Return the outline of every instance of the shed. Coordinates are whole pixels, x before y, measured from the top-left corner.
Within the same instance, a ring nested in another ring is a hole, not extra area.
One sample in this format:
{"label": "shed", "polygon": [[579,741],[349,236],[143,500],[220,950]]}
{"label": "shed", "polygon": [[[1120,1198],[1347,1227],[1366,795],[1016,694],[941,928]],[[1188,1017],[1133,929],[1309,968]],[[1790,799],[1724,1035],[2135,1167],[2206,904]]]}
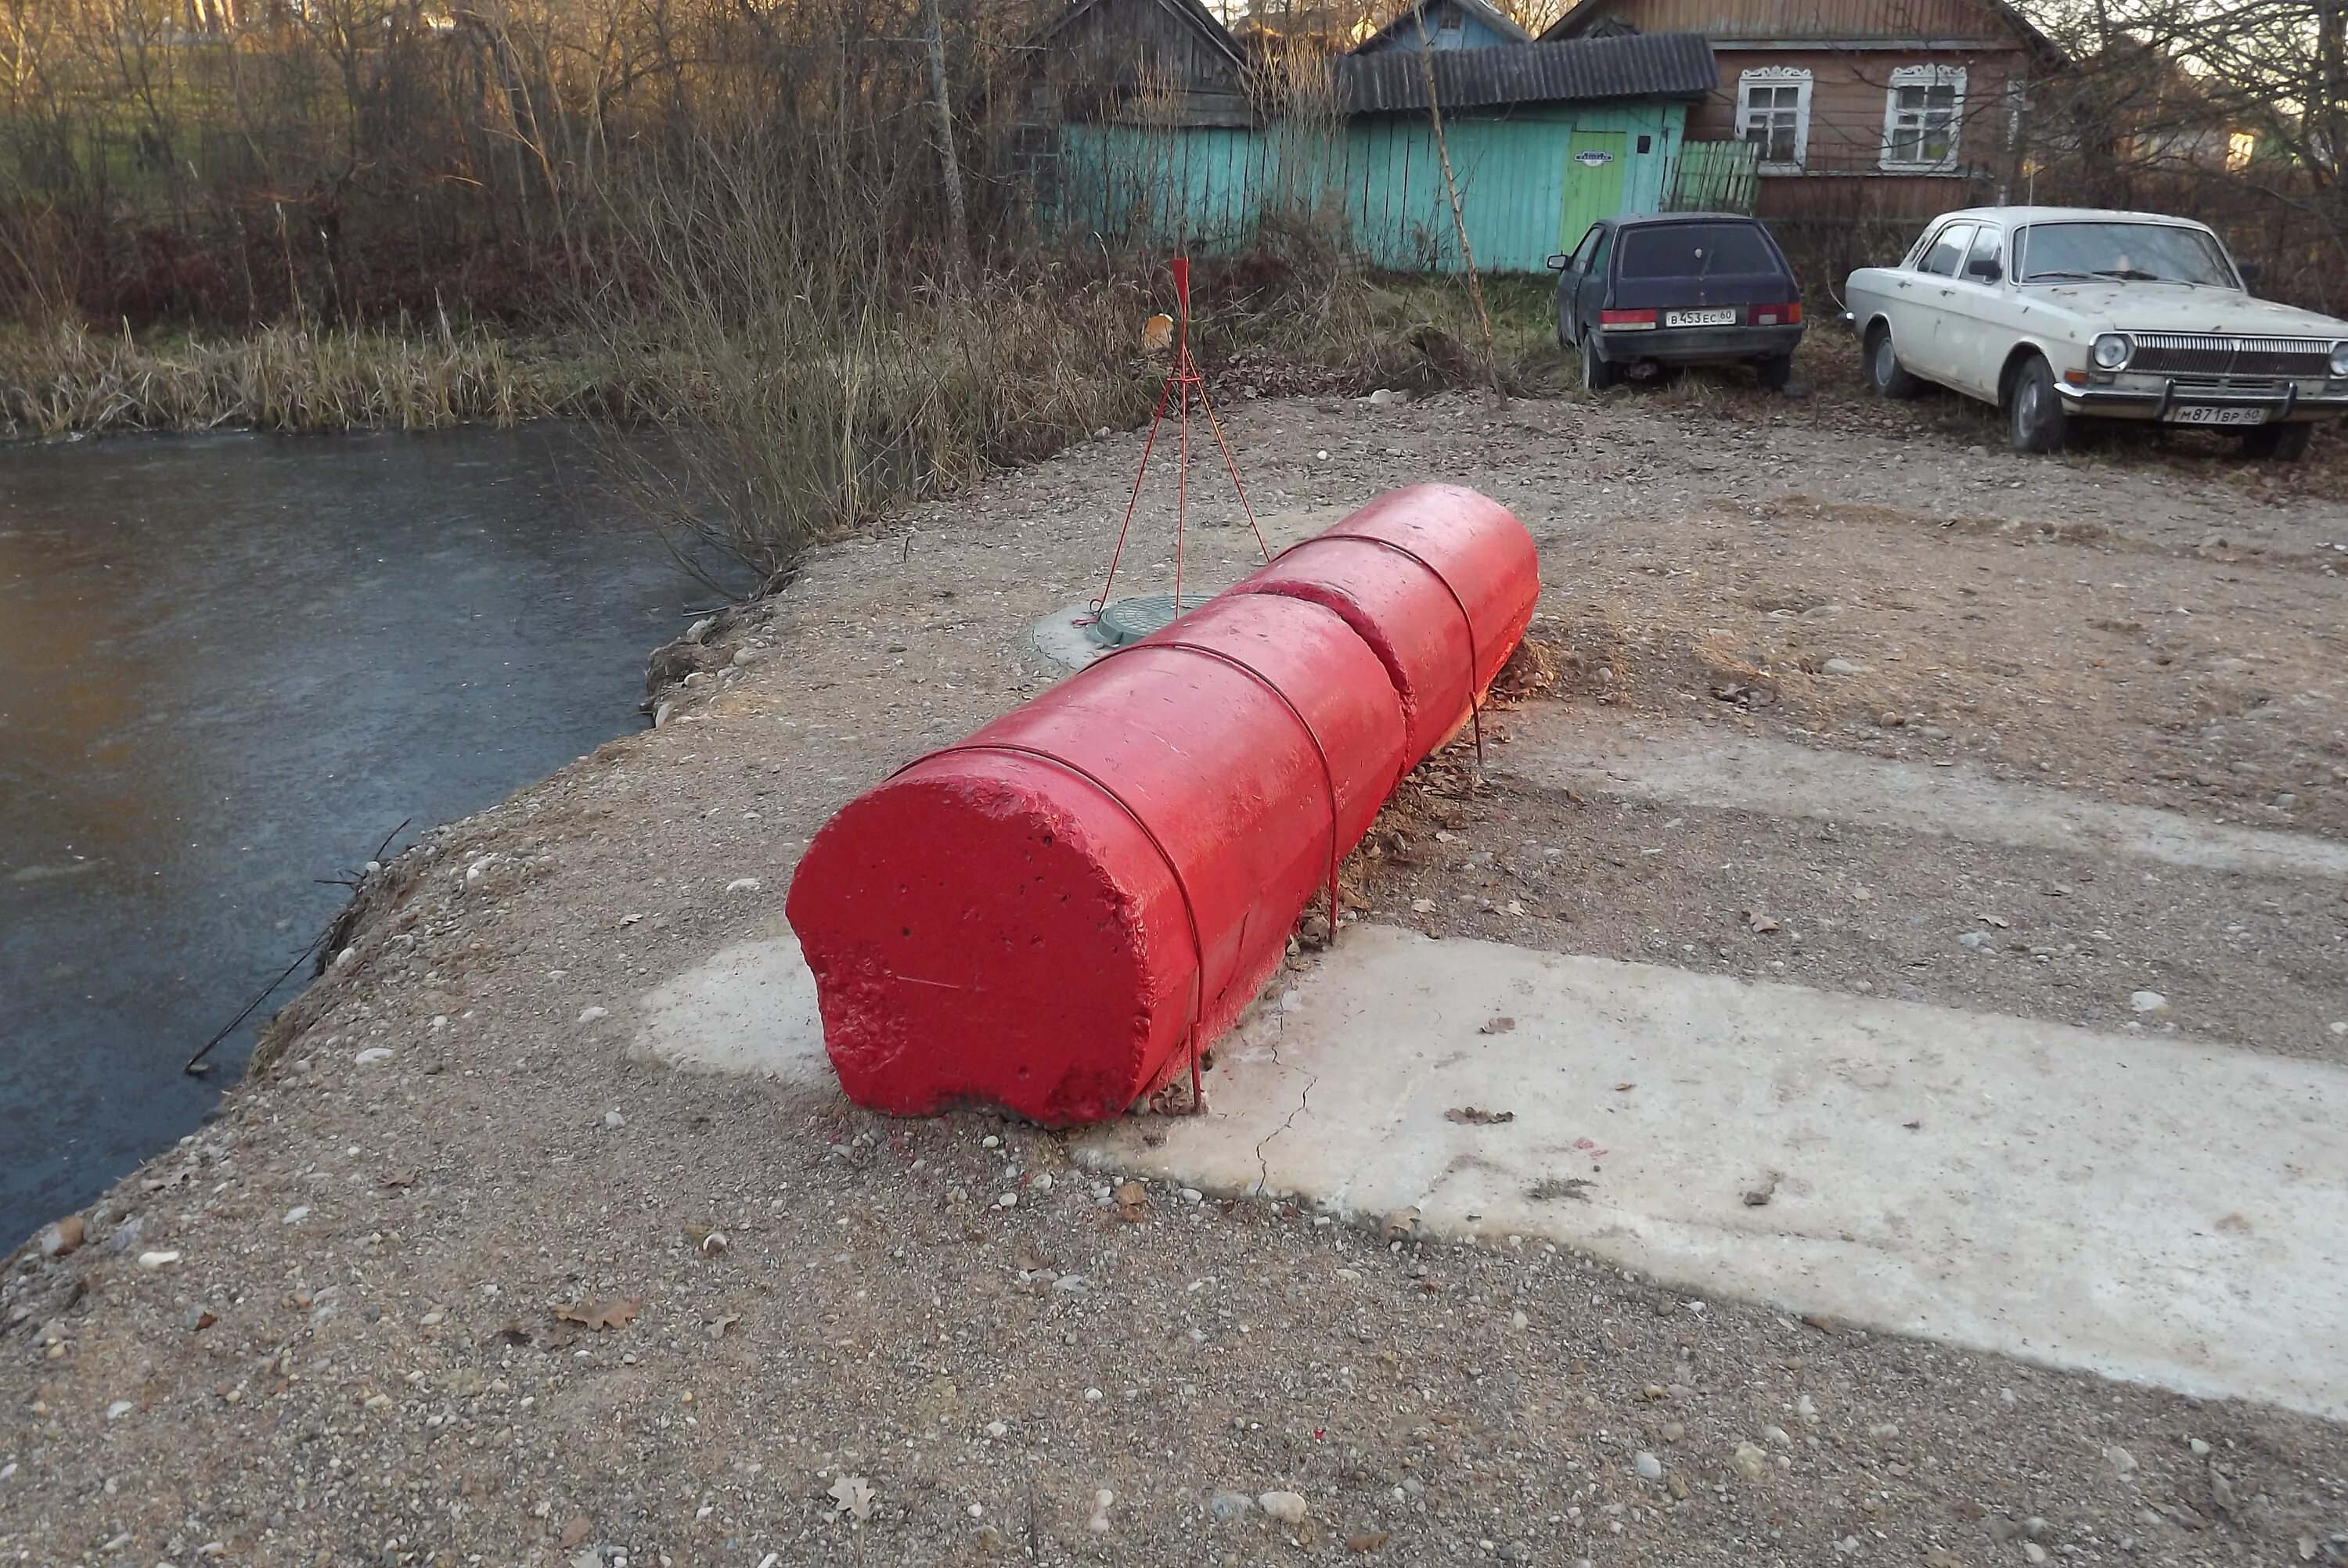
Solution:
{"label": "shed", "polygon": [[[1431,72],[1470,251],[1479,270],[1535,272],[1599,217],[1663,209],[1690,106],[1714,88],[1718,72],[1708,44],[1697,36],[1651,33],[1620,37],[1438,50],[1430,58],[1414,46],[1375,49],[1332,59],[1319,107],[1241,125],[1115,114],[1064,118],[1051,135],[1052,166],[1036,177],[1036,212],[1045,224],[1161,248],[1239,250],[1268,221],[1302,220],[1333,227],[1365,262],[1396,270],[1458,271],[1463,265],[1433,128],[1427,86]],[[1178,0],[1081,0],[1087,9],[1175,5]]]}

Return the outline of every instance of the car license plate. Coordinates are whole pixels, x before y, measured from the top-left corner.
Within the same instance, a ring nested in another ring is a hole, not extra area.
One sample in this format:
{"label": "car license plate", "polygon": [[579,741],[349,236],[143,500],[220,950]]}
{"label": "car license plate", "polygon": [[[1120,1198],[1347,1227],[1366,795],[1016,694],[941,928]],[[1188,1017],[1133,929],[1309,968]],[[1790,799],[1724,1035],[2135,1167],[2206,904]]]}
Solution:
{"label": "car license plate", "polygon": [[1696,327],[1735,324],[1738,318],[1737,311],[1732,308],[1673,311],[1665,313],[1664,324],[1668,327]]}
{"label": "car license plate", "polygon": [[2268,416],[2266,409],[2253,406],[2188,405],[2171,407],[2165,416],[2168,422],[2182,424],[2234,426],[2264,425]]}

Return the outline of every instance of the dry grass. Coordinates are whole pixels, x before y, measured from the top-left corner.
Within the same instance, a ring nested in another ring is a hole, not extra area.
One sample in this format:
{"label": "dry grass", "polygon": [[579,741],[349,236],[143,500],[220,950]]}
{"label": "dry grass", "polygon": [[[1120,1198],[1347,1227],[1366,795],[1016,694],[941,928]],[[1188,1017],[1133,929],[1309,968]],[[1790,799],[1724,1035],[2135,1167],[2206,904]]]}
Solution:
{"label": "dry grass", "polygon": [[227,425],[293,432],[362,428],[429,429],[464,422],[507,424],[568,406],[579,395],[577,373],[520,360],[506,340],[484,332],[440,328],[421,333],[272,327],[236,336],[141,341],[126,333],[101,333],[72,322],[0,328],[0,435],[44,436],[123,430],[182,431]]}
{"label": "dry grass", "polygon": [[1045,277],[996,280],[971,292],[924,291],[897,309],[838,314],[804,305],[742,314],[673,308],[656,322],[618,318],[598,340],[606,419],[659,429],[661,443],[599,441],[613,480],[664,534],[689,571],[716,551],[748,567],[769,586],[787,579],[808,544],[873,521],[921,497],[958,492],[993,471],[1048,455],[1102,425],[1124,426],[1146,419],[1162,367],[1137,357],[1138,324],[1148,313],[1130,283]]}

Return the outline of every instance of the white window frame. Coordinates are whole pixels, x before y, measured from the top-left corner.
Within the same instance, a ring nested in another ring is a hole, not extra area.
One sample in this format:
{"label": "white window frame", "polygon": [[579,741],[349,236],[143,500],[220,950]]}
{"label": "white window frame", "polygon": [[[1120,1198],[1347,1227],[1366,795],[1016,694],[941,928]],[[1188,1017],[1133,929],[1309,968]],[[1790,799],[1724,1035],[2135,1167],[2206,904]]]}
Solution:
{"label": "white window frame", "polygon": [[[1883,134],[1878,167],[1887,173],[1954,173],[1962,168],[1962,149],[1968,74],[1963,66],[1920,65],[1896,67],[1891,73],[1886,93]],[[1953,91],[1948,154],[1944,159],[1910,160],[1894,157],[1893,149],[1900,128],[1900,90],[1904,87],[1951,87]]]}
{"label": "white window frame", "polygon": [[1795,106],[1794,159],[1790,161],[1773,161],[1764,158],[1756,163],[1757,172],[1767,174],[1798,174],[1805,171],[1812,99],[1813,74],[1807,67],[1766,67],[1745,69],[1739,76],[1736,109],[1736,132],[1739,139],[1747,139],[1750,88],[1757,87],[1775,88],[1791,86],[1797,89]]}

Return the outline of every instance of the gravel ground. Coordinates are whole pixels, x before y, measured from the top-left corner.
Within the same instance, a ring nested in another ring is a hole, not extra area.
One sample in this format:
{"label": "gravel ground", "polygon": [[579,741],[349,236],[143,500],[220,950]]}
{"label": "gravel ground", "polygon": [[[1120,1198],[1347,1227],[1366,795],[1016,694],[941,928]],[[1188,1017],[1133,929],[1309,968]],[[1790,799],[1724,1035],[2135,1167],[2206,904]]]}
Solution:
{"label": "gravel ground", "polygon": [[[614,743],[487,815],[442,829],[375,880],[345,957],[279,1023],[276,1063],[205,1128],[84,1214],[78,1251],[10,1264],[0,1303],[0,1562],[277,1563],[1306,1563],[2348,1562],[2348,1441],[2322,1420],[2135,1388],[1685,1296],[1533,1244],[1485,1250],[1401,1242],[1271,1204],[1154,1188],[1135,1206],[1069,1169],[1056,1137],[979,1114],[893,1123],[814,1091],[672,1073],[630,1055],[640,995],[729,942],[777,934],[791,866],[812,829],[857,790],[1041,686],[1025,627],[1095,588],[1140,445],[1118,435],[822,554],[781,600],[726,628],[655,731]],[[2348,508],[2257,485],[2227,462],[2024,461],[1746,398],[1706,408],[1636,395],[1592,404],[1255,402],[1231,409],[1232,436],[1272,530],[1302,532],[1394,485],[1433,476],[1478,485],[1519,509],[1543,544],[1557,697],[1599,723],[1720,723],[1835,750],[1952,761],[2191,815],[2348,836],[2342,688]],[[1353,875],[1379,916],[1546,946],[1901,994],[2113,1027],[2113,997],[2157,965],[2187,1028],[2256,1049],[2332,1055],[2321,1020],[2348,1017],[2337,888],[2112,864],[1547,792],[1506,778],[1468,789],[1455,758],[1414,783]],[[1253,541],[1207,472],[1187,569],[1210,583],[1238,575]],[[1960,948],[1990,889],[2022,952]],[[1163,587],[1165,556],[1146,507],[1135,586]]]}

